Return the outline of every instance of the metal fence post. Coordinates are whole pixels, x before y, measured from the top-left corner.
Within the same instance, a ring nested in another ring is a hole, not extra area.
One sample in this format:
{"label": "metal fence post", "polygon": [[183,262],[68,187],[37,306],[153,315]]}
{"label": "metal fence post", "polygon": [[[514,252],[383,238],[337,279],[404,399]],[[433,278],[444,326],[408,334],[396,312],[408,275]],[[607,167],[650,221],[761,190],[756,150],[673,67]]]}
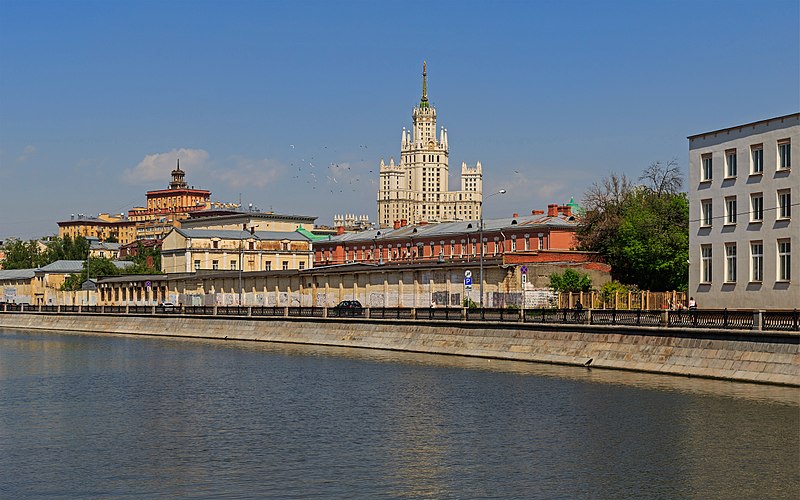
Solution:
{"label": "metal fence post", "polygon": [[660,324],[661,327],[669,327],[669,318],[670,312],[671,311],[667,310],[661,313]]}

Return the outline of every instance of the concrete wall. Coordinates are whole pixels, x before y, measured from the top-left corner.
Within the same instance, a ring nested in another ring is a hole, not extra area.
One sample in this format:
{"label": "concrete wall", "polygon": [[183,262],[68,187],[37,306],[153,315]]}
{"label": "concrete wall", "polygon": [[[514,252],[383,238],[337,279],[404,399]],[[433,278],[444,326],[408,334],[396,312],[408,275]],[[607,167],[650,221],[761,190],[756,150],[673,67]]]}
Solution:
{"label": "concrete wall", "polygon": [[629,370],[753,382],[800,386],[800,354],[797,335],[733,333],[724,331],[684,331],[675,329],[665,332],[654,328],[527,325],[477,325],[458,322],[412,322],[377,320],[286,318],[279,319],[171,317],[104,316],[6,313],[0,315],[0,327],[28,330],[35,329],[87,332],[279,342],[382,349],[493,358],[583,366],[591,359],[590,367]]}
{"label": "concrete wall", "polygon": [[[720,308],[790,309],[800,306],[800,259],[797,252],[800,248],[799,209],[792,206],[792,218],[781,218],[778,209],[778,193],[790,192],[792,203],[796,203],[800,196],[800,113],[690,137],[689,154],[689,197],[690,211],[689,240],[689,294],[697,300],[699,307]],[[778,241],[790,242],[791,250],[791,280],[780,280],[778,276]],[[750,244],[763,244],[763,279],[754,279]],[[790,139],[793,168],[779,169],[778,143]],[[702,278],[702,247],[711,248],[712,278],[709,282]],[[727,271],[726,246],[736,250],[736,279],[729,279]],[[752,147],[763,147],[763,172],[753,172]],[[751,197],[763,197],[763,219],[757,221],[752,214]],[[726,200],[736,200],[737,214],[735,222],[726,219]],[[704,156],[710,156],[712,163],[712,178],[704,181],[702,174]],[[702,202],[711,203],[713,219],[710,225],[703,223]],[[728,175],[728,151],[736,157],[737,175]]]}

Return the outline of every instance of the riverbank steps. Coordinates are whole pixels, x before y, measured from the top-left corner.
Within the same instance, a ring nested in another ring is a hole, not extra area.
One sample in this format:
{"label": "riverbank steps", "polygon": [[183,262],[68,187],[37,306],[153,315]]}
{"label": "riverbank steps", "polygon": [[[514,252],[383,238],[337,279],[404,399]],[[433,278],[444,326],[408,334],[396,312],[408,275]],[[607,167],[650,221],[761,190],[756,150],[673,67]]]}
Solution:
{"label": "riverbank steps", "polygon": [[378,349],[571,365],[592,368],[617,369],[800,387],[800,337],[796,333],[756,332],[734,330],[662,329],[652,327],[561,325],[502,323],[479,324],[456,321],[419,321],[324,318],[264,318],[202,317],[167,315],[159,316],[23,313],[0,313],[0,327],[12,329],[34,329],[86,333],[139,335],[288,343]]}

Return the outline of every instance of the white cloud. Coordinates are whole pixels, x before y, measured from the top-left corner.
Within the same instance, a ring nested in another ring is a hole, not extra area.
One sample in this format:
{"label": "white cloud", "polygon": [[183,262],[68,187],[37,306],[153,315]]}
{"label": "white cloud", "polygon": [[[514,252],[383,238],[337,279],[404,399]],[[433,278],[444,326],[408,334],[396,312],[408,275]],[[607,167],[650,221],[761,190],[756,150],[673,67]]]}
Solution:
{"label": "white cloud", "polygon": [[254,187],[259,188],[263,188],[279,179],[286,169],[280,162],[270,159],[255,160],[242,157],[233,157],[232,159],[234,166],[230,168],[222,168],[216,169],[212,172],[212,176],[218,180],[225,183],[233,188]]}
{"label": "white cloud", "polygon": [[169,181],[170,173],[175,167],[179,158],[183,170],[191,169],[195,171],[200,170],[206,165],[209,155],[207,151],[200,149],[179,148],[168,152],[148,155],[136,166],[123,172],[123,178],[126,182],[134,184],[143,184],[158,180]]}
{"label": "white cloud", "polygon": [[36,153],[36,148],[31,145],[26,145],[23,149],[22,153],[17,159],[17,163],[24,163],[28,158]]}

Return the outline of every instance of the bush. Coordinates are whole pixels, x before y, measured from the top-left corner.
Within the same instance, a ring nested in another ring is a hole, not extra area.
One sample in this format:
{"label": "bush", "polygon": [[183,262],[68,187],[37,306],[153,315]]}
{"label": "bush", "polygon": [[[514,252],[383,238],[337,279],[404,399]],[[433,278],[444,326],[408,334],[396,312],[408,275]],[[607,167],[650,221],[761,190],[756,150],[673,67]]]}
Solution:
{"label": "bush", "polygon": [[586,292],[590,291],[592,284],[591,279],[587,273],[580,273],[572,269],[566,269],[562,274],[554,273],[550,275],[550,287],[559,292]]}
{"label": "bush", "polygon": [[464,308],[475,309],[479,307],[477,303],[476,303],[468,297],[465,297],[462,304]]}

